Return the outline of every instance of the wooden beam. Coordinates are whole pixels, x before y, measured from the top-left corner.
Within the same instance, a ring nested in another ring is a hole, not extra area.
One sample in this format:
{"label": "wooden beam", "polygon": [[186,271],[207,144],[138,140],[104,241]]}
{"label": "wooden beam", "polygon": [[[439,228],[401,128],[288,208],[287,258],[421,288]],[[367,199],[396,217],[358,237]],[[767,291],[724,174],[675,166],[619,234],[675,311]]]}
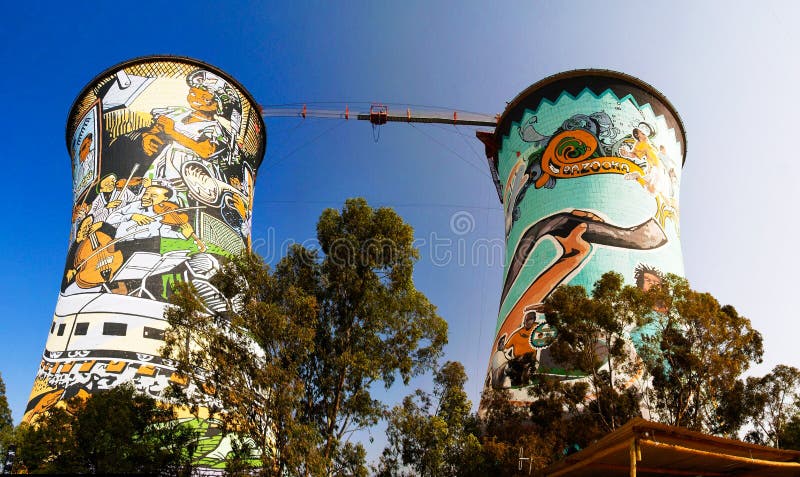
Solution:
{"label": "wooden beam", "polygon": [[629,440],[608,448],[593,455],[586,459],[583,459],[578,461],[572,465],[552,473],[547,476],[550,477],[557,477],[577,470],[587,466],[607,456],[628,448],[633,440]]}
{"label": "wooden beam", "polygon": [[[637,472],[668,475],[681,476],[689,476],[694,477],[698,476],[709,477],[730,477],[730,473],[713,472],[701,471],[679,470],[664,468],[637,466]],[[629,466],[601,463],[595,463],[592,468],[622,471],[628,470]]]}
{"label": "wooden beam", "polygon": [[699,450],[673,444],[667,444],[645,439],[641,439],[640,443],[649,446],[663,448],[698,456],[719,458],[736,462],[755,464],[770,467],[793,469],[800,469],[800,463],[794,462],[779,462],[752,458]]}
{"label": "wooden beam", "polygon": [[795,454],[795,459],[800,459],[800,452],[793,450],[779,449],[753,444],[701,433],[683,428],[645,421],[637,422],[631,427],[634,433],[648,439],[653,440],[656,436],[669,438],[673,440],[687,442],[696,442],[699,446],[708,447],[718,447],[728,449],[741,455],[750,455],[754,452],[765,454],[774,454],[778,459],[791,460],[786,458],[787,454]]}

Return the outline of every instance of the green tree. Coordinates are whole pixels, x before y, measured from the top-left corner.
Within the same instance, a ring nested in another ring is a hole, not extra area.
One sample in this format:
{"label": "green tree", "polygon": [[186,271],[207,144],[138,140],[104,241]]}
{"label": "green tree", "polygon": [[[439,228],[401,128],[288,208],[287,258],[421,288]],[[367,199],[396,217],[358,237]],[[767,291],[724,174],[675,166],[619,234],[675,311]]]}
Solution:
{"label": "green tree", "polygon": [[79,451],[73,430],[75,423],[75,416],[61,408],[53,408],[33,426],[23,422],[17,430],[16,437],[17,445],[15,461],[13,467],[15,472],[38,474],[61,473],[87,473],[87,466],[82,463],[78,455]]}
{"label": "green tree", "polygon": [[[575,410],[570,415],[585,412],[583,429],[595,429],[600,433],[610,432],[621,426],[631,418],[639,415],[640,395],[631,378],[642,373],[641,365],[636,361],[636,354],[630,343],[629,332],[635,325],[642,324],[654,306],[638,287],[624,285],[623,277],[615,272],[606,272],[594,285],[590,297],[583,286],[560,286],[547,298],[543,309],[548,321],[558,332],[558,337],[550,347],[550,353],[556,361],[568,367],[567,373],[582,379],[576,383],[547,383],[547,377],[541,377],[531,391],[542,399],[560,401],[564,407]],[[580,408],[587,394],[592,397],[584,410]]]}
{"label": "green tree", "polygon": [[[730,306],[721,306],[711,295],[693,291],[685,279],[671,275],[663,278],[663,285],[647,292],[624,284],[620,275],[609,271],[597,281],[589,294],[582,287],[560,286],[548,298],[542,308],[549,324],[557,330],[559,336],[549,348],[552,359],[563,365],[570,379],[560,379],[541,374],[530,376],[529,391],[534,400],[525,406],[510,402],[504,390],[488,390],[482,397],[482,452],[484,465],[494,473],[514,474],[520,446],[539,470],[623,425],[645,406],[657,421],[733,436],[747,419],[755,401],[740,377],[753,361],[759,361],[763,350],[760,334]],[[761,385],[774,404],[768,404],[762,394],[761,408],[766,409],[768,421],[781,396],[776,389]],[[800,435],[800,425],[790,418],[781,434],[789,441]],[[778,379],[781,384],[789,384],[791,373],[782,373]]]}
{"label": "green tree", "polygon": [[18,444],[15,469],[36,473],[132,473],[187,474],[191,472],[189,465],[191,457],[186,451],[193,437],[192,433],[177,422],[172,411],[159,406],[154,399],[137,393],[132,386],[124,385],[97,394],[88,399],[74,398],[68,402],[66,409],[54,408],[33,425],[21,424],[17,437]]}
{"label": "green tree", "polygon": [[[476,462],[479,472],[474,472],[470,475],[501,475],[518,476],[529,475],[530,470],[537,473],[563,455],[570,429],[566,429],[566,424],[573,422],[566,419],[567,414],[560,399],[538,399],[528,406],[512,402],[508,390],[487,389],[482,396],[479,419],[481,423],[480,430],[481,453]],[[520,471],[520,450],[524,457],[531,459]]]}
{"label": "green tree", "polygon": [[415,288],[412,278],[413,266],[419,255],[413,244],[413,229],[390,208],[372,209],[364,199],[348,199],[342,210],[325,209],[317,225],[317,235],[324,257],[315,270],[315,280],[305,281],[321,305],[315,321],[315,352],[304,368],[304,378],[307,385],[306,416],[321,432],[325,443],[322,450],[325,459],[331,459],[346,437],[354,430],[375,425],[383,414],[385,406],[371,396],[371,387],[378,383],[389,389],[398,375],[406,385],[410,378],[433,368],[446,342],[447,324],[424,295]]}
{"label": "green tree", "polygon": [[233,262],[212,280],[228,301],[227,313],[211,314],[188,285],[179,286],[167,318],[174,330],[167,332],[167,348],[161,353],[178,361],[180,370],[190,382],[181,394],[185,402],[219,411],[228,428],[250,436],[261,450],[265,473],[358,474],[365,472],[362,446],[347,442],[352,431],[374,425],[384,413],[385,405],[372,397],[371,387],[381,383],[388,389],[399,376],[405,384],[412,377],[433,368],[446,342],[447,325],[427,298],[413,286],[412,271],[419,252],[413,247],[413,229],[389,208],[372,209],[363,199],[348,199],[342,210],[326,209],[317,224],[320,253],[295,244],[271,273],[258,257],[250,256]]}
{"label": "green tree", "polygon": [[787,449],[800,450],[800,413],[795,413],[785,424],[782,430],[780,438],[781,448]]}
{"label": "green tree", "polygon": [[476,466],[476,459],[480,458],[481,447],[477,437],[471,432],[475,430],[474,422],[470,413],[471,404],[462,388],[467,380],[463,365],[457,362],[448,362],[435,373],[433,395],[418,390],[403,400],[402,404],[394,407],[387,415],[388,424],[387,431],[388,445],[383,452],[378,475],[398,475],[405,466],[410,476],[412,468],[416,475],[435,476],[468,475]]}
{"label": "green tree", "polygon": [[751,325],[750,320],[742,316],[730,305],[721,306],[712,295],[691,290],[687,279],[668,274],[661,285],[648,292],[659,310],[653,318],[655,332],[644,339],[645,344],[640,351],[652,379],[652,387],[648,394],[651,406],[660,421],[704,432],[730,434],[741,420],[729,412],[732,408],[724,403],[735,394],[736,379],[754,362],[760,362],[763,351],[762,337]]}
{"label": "green tree", "polygon": [[747,441],[779,448],[783,447],[782,436],[786,433],[787,423],[800,412],[800,394],[800,369],[790,366],[779,364],[769,373],[762,377],[749,377],[746,382],[745,401],[750,423],[754,426],[746,436]]}
{"label": "green tree", "polygon": [[637,288],[624,285],[622,275],[609,271],[595,283],[590,294],[581,286],[559,286],[546,300],[541,310],[558,333],[558,338],[548,347],[553,360],[565,368],[568,379],[533,373],[527,380],[529,395],[534,398],[530,404],[511,403],[505,390],[489,390],[482,396],[483,448],[484,468],[489,472],[513,475],[518,473],[520,448],[526,458],[530,458],[530,467],[538,471],[567,454],[584,447],[603,435],[625,424],[630,418],[640,415],[641,392],[633,383],[633,378],[643,373],[643,366],[637,359],[629,337],[630,329],[645,324],[654,307],[652,298]]}
{"label": "green tree", "polygon": [[7,401],[5,384],[2,378],[0,374],[0,467],[1,469],[9,446],[13,444],[13,440],[14,428],[11,410]]}
{"label": "green tree", "polygon": [[[286,276],[314,268],[314,256],[296,247],[280,262],[274,274],[257,255],[245,255],[229,263],[211,280],[227,301],[225,313],[210,314],[192,287],[186,283],[178,285],[165,315],[170,325],[161,354],[177,361],[177,371],[187,379],[185,385],[173,387],[172,394],[179,402],[190,405],[196,414],[205,409],[220,419],[224,430],[250,439],[261,458],[260,468],[265,475],[282,475],[289,473],[319,472],[319,460],[315,457],[320,435],[314,427],[302,422],[299,410],[306,391],[300,369],[314,350],[314,322],[318,309],[317,300]],[[237,469],[244,462],[240,456],[234,459]]]}

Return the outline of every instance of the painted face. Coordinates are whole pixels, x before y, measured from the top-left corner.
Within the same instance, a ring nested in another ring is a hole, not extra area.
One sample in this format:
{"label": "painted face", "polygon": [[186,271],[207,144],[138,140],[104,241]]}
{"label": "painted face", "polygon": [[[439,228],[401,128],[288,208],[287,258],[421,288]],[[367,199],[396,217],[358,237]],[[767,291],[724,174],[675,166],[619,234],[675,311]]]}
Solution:
{"label": "painted face", "polygon": [[533,312],[529,312],[531,313],[526,314],[524,321],[524,328],[528,330],[530,330],[534,326],[536,319],[536,314]]}
{"label": "painted face", "polygon": [[79,157],[81,162],[85,161],[92,150],[92,135],[87,135],[82,141],[79,150]]}
{"label": "painted face", "polygon": [[642,277],[643,278],[642,285],[642,290],[646,292],[655,287],[661,285],[661,279],[656,275],[649,273],[644,273]]}
{"label": "painted face", "polygon": [[150,207],[161,203],[167,200],[167,190],[164,188],[156,186],[151,186],[146,189],[142,196],[141,201],[142,206],[146,207]]}
{"label": "painted face", "polygon": [[215,112],[217,108],[216,100],[211,92],[200,89],[199,88],[191,87],[188,95],[187,100],[191,108],[195,110],[209,112]]}
{"label": "painted face", "polygon": [[91,226],[93,222],[93,218],[91,216],[87,216],[81,223],[78,230],[76,234],[76,241],[79,242],[83,241],[87,236],[89,232]]}
{"label": "painted face", "polygon": [[101,180],[99,190],[106,193],[113,192],[116,181],[116,176],[110,175]]}

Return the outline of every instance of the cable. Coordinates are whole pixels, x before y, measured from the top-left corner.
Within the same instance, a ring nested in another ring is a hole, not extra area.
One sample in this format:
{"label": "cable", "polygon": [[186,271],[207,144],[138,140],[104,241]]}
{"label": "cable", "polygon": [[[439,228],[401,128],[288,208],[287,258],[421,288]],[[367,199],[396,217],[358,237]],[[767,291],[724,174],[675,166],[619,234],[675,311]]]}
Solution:
{"label": "cable", "polygon": [[265,163],[267,167],[266,171],[273,169],[284,162],[290,157],[298,152],[302,149],[312,144],[321,138],[321,137],[335,129],[342,126],[346,122],[335,122],[332,126],[323,131],[315,137],[286,154],[277,158],[270,162]]}
{"label": "cable", "polygon": [[[384,206],[402,208],[426,208],[430,207],[447,208],[453,208],[487,210],[492,210],[501,211],[502,207],[496,207],[477,205],[458,204],[436,203],[382,203],[378,202],[377,206]],[[341,203],[341,200],[330,200],[303,201],[301,200],[274,200],[256,201],[258,205],[269,204],[281,205],[290,204],[325,205]]]}
{"label": "cable", "polygon": [[434,126],[443,131],[461,136],[464,141],[467,145],[472,151],[478,160],[479,164],[484,164],[485,158],[478,153],[472,146],[473,141],[462,133],[459,125],[455,124],[452,127],[440,124],[430,123],[430,126]]}
{"label": "cable", "polygon": [[461,160],[470,166],[477,170],[483,175],[487,177],[491,180],[493,180],[491,176],[483,169],[478,167],[470,161],[465,158],[455,151],[432,136],[428,134],[411,123],[408,123],[411,127],[418,131],[456,156]]}
{"label": "cable", "polygon": [[[306,122],[302,119],[299,119],[296,125],[288,129],[288,131],[284,134],[281,136],[287,141],[292,138],[301,125],[302,125]],[[272,127],[267,128],[272,130]]]}
{"label": "cable", "polygon": [[456,131],[462,137],[464,141],[477,158],[478,158],[479,162],[485,162],[485,157],[481,156],[472,146],[473,141],[468,138],[461,131],[458,125],[454,124],[453,126]]}
{"label": "cable", "polygon": [[[492,251],[488,251],[487,254],[487,262],[485,267],[483,267],[479,288],[481,291],[481,301],[478,325],[479,332],[478,339],[478,345],[476,348],[475,362],[480,366],[480,356],[483,349],[482,324],[483,319],[482,318],[485,312],[486,292],[485,284],[488,271],[489,264],[492,259],[488,254]],[[476,393],[479,397],[481,392],[478,388],[483,384],[483,380],[476,380],[475,385]],[[487,212],[484,216],[485,229],[488,229],[489,218]],[[487,197],[487,203],[492,203],[492,196],[490,192]],[[480,399],[478,399],[478,404],[480,404]]]}

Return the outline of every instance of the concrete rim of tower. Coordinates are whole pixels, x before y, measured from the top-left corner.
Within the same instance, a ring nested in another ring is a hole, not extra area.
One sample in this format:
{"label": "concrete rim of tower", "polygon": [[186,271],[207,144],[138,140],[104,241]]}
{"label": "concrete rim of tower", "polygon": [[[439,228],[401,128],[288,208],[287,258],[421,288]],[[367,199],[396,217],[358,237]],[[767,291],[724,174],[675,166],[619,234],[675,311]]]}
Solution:
{"label": "concrete rim of tower", "polygon": [[[604,69],[587,68],[569,70],[546,77],[529,86],[508,103],[505,109],[498,119],[494,134],[496,144],[501,144],[503,136],[508,134],[515,117],[521,117],[525,110],[530,108],[530,97],[537,98],[532,101],[538,105],[540,101],[548,96],[548,88],[563,90],[560,86],[574,79],[593,77],[626,82],[652,96],[662,104],[650,104],[655,111],[661,105],[673,117],[666,117],[668,124],[674,121],[673,127],[677,126],[681,135],[682,165],[685,165],[687,146],[686,133],[684,124],[676,109],[663,93],[648,83],[632,75],[612,70]],[[497,155],[493,159],[497,168]],[[644,100],[642,104],[650,102]],[[594,91],[598,94],[603,91]]]}
{"label": "concrete rim of tower", "polygon": [[[71,139],[69,127],[77,113],[77,107],[84,96],[100,81],[124,68],[141,63],[149,63],[163,61],[182,62],[205,69],[223,78],[239,90],[251,104],[254,109],[258,112],[259,104],[251,93],[238,81],[222,69],[198,59],[186,56],[163,54],[136,57],[124,61],[107,68],[92,78],[79,92],[71,104],[67,118],[65,133],[66,147],[69,152]],[[260,166],[266,153],[266,126],[260,113],[255,115],[262,132],[259,147],[261,152],[256,167]]]}

